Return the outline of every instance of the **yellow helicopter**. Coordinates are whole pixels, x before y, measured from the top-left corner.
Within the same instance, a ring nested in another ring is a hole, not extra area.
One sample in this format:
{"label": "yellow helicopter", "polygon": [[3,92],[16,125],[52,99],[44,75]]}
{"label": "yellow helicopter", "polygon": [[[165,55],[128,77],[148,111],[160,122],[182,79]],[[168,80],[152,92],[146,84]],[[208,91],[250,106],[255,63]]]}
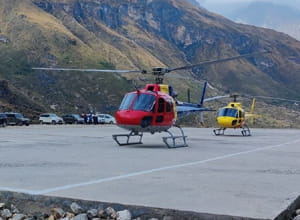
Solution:
{"label": "yellow helicopter", "polygon": [[235,129],[239,128],[242,129],[241,132],[243,136],[251,136],[251,133],[249,128],[246,124],[246,118],[250,118],[251,122],[253,123],[254,118],[257,117],[262,117],[259,115],[254,114],[255,100],[255,98],[253,98],[250,112],[246,113],[242,106],[241,102],[237,102],[237,99],[238,95],[232,95],[232,96],[234,100],[224,107],[219,109],[217,117],[217,122],[220,127],[221,128],[215,129],[213,130],[214,134],[218,136],[220,135],[224,135],[224,133],[227,128],[231,128]]}

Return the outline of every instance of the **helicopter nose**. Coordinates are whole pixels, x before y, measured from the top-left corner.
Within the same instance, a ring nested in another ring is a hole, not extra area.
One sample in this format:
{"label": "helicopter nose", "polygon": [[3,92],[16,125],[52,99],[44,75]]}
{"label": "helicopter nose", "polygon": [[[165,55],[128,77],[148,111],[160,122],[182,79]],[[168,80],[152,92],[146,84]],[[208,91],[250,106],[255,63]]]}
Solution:
{"label": "helicopter nose", "polygon": [[151,115],[147,115],[150,113],[146,113],[141,111],[125,110],[121,110],[123,111],[118,111],[116,114],[116,120],[117,124],[134,125],[143,126],[141,127],[146,127],[150,125],[152,121],[152,119]]}
{"label": "helicopter nose", "polygon": [[226,117],[222,116],[224,117],[219,117],[218,116],[217,121],[219,125],[220,126],[226,128],[230,128],[234,126],[235,124],[236,126],[236,122],[237,122],[235,118],[231,117]]}
{"label": "helicopter nose", "polygon": [[132,123],[132,118],[131,114],[129,110],[124,110],[126,111],[117,111],[115,115],[117,124],[129,124],[130,120]]}

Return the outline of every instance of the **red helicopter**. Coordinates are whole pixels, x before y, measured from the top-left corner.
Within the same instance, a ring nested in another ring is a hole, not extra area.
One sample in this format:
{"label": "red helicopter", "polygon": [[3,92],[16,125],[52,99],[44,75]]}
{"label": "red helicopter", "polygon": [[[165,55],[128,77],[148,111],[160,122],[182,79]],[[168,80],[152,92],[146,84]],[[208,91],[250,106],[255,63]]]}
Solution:
{"label": "red helicopter", "polygon": [[[125,145],[142,144],[143,132],[149,132],[153,134],[157,132],[167,132],[170,136],[163,137],[163,141],[169,148],[182,147],[188,146],[186,142],[187,137],[180,126],[176,124],[176,119],[194,112],[213,111],[215,110],[203,107],[203,102],[228,96],[220,96],[204,99],[207,83],[205,81],[199,103],[196,104],[187,102],[181,102],[176,99],[176,94],[171,86],[163,84],[163,79],[166,74],[174,71],[181,70],[190,69],[207,65],[225,62],[237,59],[254,56],[258,54],[266,53],[266,51],[263,52],[247,54],[222,59],[207,61],[197,64],[184,66],[176,68],[168,68],[158,67],[154,68],[150,71],[155,77],[155,84],[148,84],[142,89],[127,93],[124,97],[116,114],[116,124],[120,127],[130,131],[130,134],[117,134],[111,135],[117,144],[121,146]],[[111,73],[138,73],[147,74],[150,72],[143,70],[114,70],[92,69],[79,69],[57,68],[48,68],[36,67],[38,68],[31,68],[35,70],[66,71],[102,72]],[[174,135],[169,129],[172,127],[177,127],[180,131],[180,135]],[[180,144],[177,143],[179,138]]]}

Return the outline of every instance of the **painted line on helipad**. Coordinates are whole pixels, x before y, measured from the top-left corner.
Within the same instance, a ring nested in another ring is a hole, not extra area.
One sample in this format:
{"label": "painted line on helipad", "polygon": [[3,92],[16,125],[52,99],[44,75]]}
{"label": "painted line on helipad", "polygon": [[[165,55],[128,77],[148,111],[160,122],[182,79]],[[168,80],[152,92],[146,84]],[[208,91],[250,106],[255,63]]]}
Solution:
{"label": "painted line on helipad", "polygon": [[198,161],[174,165],[151,169],[127,174],[105,178],[101,178],[101,179],[84,182],[56,187],[42,190],[30,190],[14,188],[4,187],[0,187],[0,191],[12,191],[26,193],[36,195],[43,194],[76,188],[86,186],[108,182],[124,179],[132,177],[144,175],[162,171],[173,169],[180,168],[197,165],[220,160],[248,154],[267,150],[275,148],[283,147],[288,145],[293,144],[300,142],[300,138],[296,140],[280,144],[263,147],[257,148],[250,150],[233,153]]}
{"label": "painted line on helipad", "polygon": [[0,191],[5,191],[16,192],[29,194],[34,195],[38,195],[37,191],[38,192],[39,191],[33,190],[22,189],[16,188],[4,187],[0,187]]}

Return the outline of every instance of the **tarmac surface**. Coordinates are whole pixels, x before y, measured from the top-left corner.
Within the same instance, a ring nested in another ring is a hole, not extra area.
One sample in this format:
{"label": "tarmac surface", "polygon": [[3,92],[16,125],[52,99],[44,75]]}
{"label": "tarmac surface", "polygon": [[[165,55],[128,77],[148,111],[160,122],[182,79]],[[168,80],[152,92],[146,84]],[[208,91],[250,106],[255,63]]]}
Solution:
{"label": "tarmac surface", "polygon": [[227,136],[214,136],[211,128],[184,128],[188,140],[189,147],[169,149],[163,144],[161,137],[168,134],[144,134],[143,145],[124,146],[120,147],[112,139],[111,134],[128,133],[113,125],[32,125],[27,127],[8,127],[0,129],[0,190],[14,191],[35,194],[51,195],[108,202],[176,209],[208,213],[232,215],[259,218],[274,218],[294,200],[300,195],[300,130],[278,129],[252,129],[252,137],[242,137],[239,130],[228,130]]}

